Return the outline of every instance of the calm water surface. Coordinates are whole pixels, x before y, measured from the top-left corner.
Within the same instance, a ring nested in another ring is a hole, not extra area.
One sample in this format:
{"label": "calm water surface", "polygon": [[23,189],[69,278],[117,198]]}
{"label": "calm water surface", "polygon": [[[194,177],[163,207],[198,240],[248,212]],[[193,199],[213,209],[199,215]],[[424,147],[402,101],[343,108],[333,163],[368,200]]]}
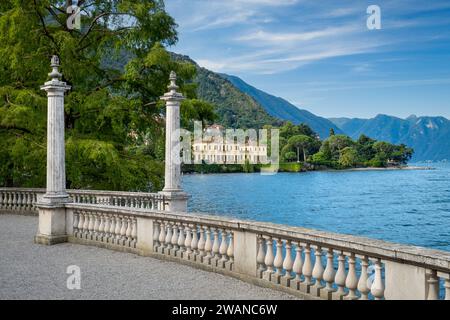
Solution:
{"label": "calm water surface", "polygon": [[353,171],[339,172],[282,173],[272,176],[265,176],[255,174],[184,175],[183,180],[184,189],[191,195],[189,210],[246,219],[256,220],[370,237],[400,243],[405,243],[450,251],[450,164],[433,164],[434,170]]}

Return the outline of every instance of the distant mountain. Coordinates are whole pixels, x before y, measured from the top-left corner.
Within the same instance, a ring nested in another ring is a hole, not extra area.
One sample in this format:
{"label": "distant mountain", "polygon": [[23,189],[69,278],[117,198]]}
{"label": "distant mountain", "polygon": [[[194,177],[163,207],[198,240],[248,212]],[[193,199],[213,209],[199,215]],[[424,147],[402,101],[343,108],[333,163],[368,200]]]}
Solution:
{"label": "distant mountain", "polygon": [[196,79],[193,80],[197,85],[197,97],[212,104],[217,108],[215,110],[219,117],[218,123],[228,128],[261,128],[265,125],[281,125],[282,121],[268,114],[262,106],[250,96],[236,87],[229,81],[220,75],[201,67],[194,61],[187,56],[172,53],[172,57],[176,60],[189,62],[195,65],[197,69]]}
{"label": "distant mountain", "polygon": [[238,77],[224,74],[220,75],[228,80],[241,91],[244,92],[252,97],[272,116],[281,119],[289,121],[295,124],[305,123],[311,127],[320,137],[325,138],[329,136],[330,129],[333,128],[337,134],[344,133],[336,125],[329,120],[315,115],[308,111],[300,109],[282,98],[276,97],[258,89],[248,84]]}
{"label": "distant mountain", "polygon": [[372,138],[397,144],[403,143],[415,149],[415,153],[413,160],[420,161],[430,160],[435,161],[450,159],[450,120],[443,117],[417,117],[413,115],[405,119],[384,115],[379,115],[372,119],[361,119],[335,118],[329,119],[347,134],[356,140],[362,133]]}
{"label": "distant mountain", "polygon": [[319,117],[305,110],[301,110],[284,99],[276,97],[260,90],[248,84],[238,77],[229,75],[216,73],[201,67],[194,61],[187,56],[172,53],[173,59],[190,62],[195,65],[197,69],[197,76],[194,81],[198,84],[197,94],[200,99],[207,101],[215,105],[219,118],[218,122],[227,127],[252,128],[259,128],[266,124],[279,125],[286,121],[290,121],[295,124],[305,123],[309,126],[322,138],[327,138],[332,127],[336,133],[343,133],[336,125],[327,119]]}

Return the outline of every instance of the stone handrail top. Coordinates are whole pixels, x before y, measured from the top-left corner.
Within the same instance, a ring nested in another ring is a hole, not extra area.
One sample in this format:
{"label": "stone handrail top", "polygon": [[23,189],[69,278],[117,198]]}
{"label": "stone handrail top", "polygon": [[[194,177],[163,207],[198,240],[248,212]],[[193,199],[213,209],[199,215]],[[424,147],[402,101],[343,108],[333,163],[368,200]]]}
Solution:
{"label": "stone handrail top", "polygon": [[323,247],[330,248],[347,252],[352,252],[358,255],[404,263],[437,270],[444,272],[449,272],[450,268],[450,252],[443,251],[403,244],[399,244],[357,236],[348,235],[297,227],[247,220],[242,220],[231,218],[214,216],[200,213],[176,213],[164,211],[151,211],[143,209],[93,205],[89,204],[78,204],[70,203],[65,206],[72,209],[84,210],[116,214],[125,214],[156,219],[173,220],[174,222],[199,223],[213,227],[217,227],[234,230],[242,230],[269,236],[276,238],[281,237],[297,242],[306,242]]}
{"label": "stone handrail top", "polygon": [[[67,189],[67,193],[71,194],[88,195],[92,195],[103,196],[101,195],[110,196],[141,196],[156,195],[156,193],[138,192],[115,191],[93,190],[85,190],[71,189]],[[0,191],[13,192],[30,192],[45,193],[47,189],[43,188],[0,188]]]}

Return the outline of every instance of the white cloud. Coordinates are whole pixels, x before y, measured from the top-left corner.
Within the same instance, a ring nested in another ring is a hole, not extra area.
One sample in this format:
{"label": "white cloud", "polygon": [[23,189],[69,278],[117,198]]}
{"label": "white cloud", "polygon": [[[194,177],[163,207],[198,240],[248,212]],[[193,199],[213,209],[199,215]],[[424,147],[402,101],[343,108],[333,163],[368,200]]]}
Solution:
{"label": "white cloud", "polygon": [[314,40],[320,38],[328,37],[336,35],[341,35],[345,33],[349,33],[357,31],[362,29],[354,26],[343,26],[339,27],[331,27],[319,30],[309,31],[305,32],[291,33],[275,33],[263,31],[261,30],[237,37],[235,40],[240,41],[258,41],[258,43],[275,42],[279,43],[286,42],[294,42]]}
{"label": "white cloud", "polygon": [[[190,55],[206,68],[219,72],[236,73],[273,74],[295,69],[314,62],[333,58],[393,50],[422,41],[436,41],[440,39],[424,39],[422,34],[414,35],[410,33],[399,37],[395,32],[430,24],[447,24],[448,20],[436,22],[434,18],[425,17],[412,20],[406,18],[409,11],[417,11],[417,6],[434,10],[436,6],[413,0],[406,1],[398,0],[402,4],[389,2],[380,3],[383,17],[383,31],[368,31],[366,25],[366,5],[358,0],[344,3],[295,0],[215,0],[211,1],[197,0],[168,0],[168,4],[176,12],[175,17],[182,31],[185,45],[190,49],[183,52]],[[359,73],[370,72],[371,65],[360,64],[352,66],[349,70]]]}

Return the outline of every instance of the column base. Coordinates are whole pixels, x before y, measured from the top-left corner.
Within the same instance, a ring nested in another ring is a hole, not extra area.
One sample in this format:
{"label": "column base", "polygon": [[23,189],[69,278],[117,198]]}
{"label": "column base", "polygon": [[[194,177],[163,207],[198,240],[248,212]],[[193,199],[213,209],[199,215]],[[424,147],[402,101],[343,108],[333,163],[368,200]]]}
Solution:
{"label": "column base", "polygon": [[159,194],[165,197],[167,202],[166,205],[165,211],[176,212],[187,212],[187,202],[189,197],[187,193],[186,193],[181,190],[164,190],[160,192],[159,193]]}
{"label": "column base", "polygon": [[34,239],[35,243],[46,245],[52,245],[64,242],[67,242],[68,239],[66,227],[66,210],[64,204],[52,205],[42,202],[37,204],[39,212],[39,223],[38,230],[37,234]]}
{"label": "column base", "polygon": [[53,236],[37,234],[34,239],[34,243],[42,245],[47,245],[49,246],[58,244],[68,242],[68,237],[67,235],[57,236]]}

